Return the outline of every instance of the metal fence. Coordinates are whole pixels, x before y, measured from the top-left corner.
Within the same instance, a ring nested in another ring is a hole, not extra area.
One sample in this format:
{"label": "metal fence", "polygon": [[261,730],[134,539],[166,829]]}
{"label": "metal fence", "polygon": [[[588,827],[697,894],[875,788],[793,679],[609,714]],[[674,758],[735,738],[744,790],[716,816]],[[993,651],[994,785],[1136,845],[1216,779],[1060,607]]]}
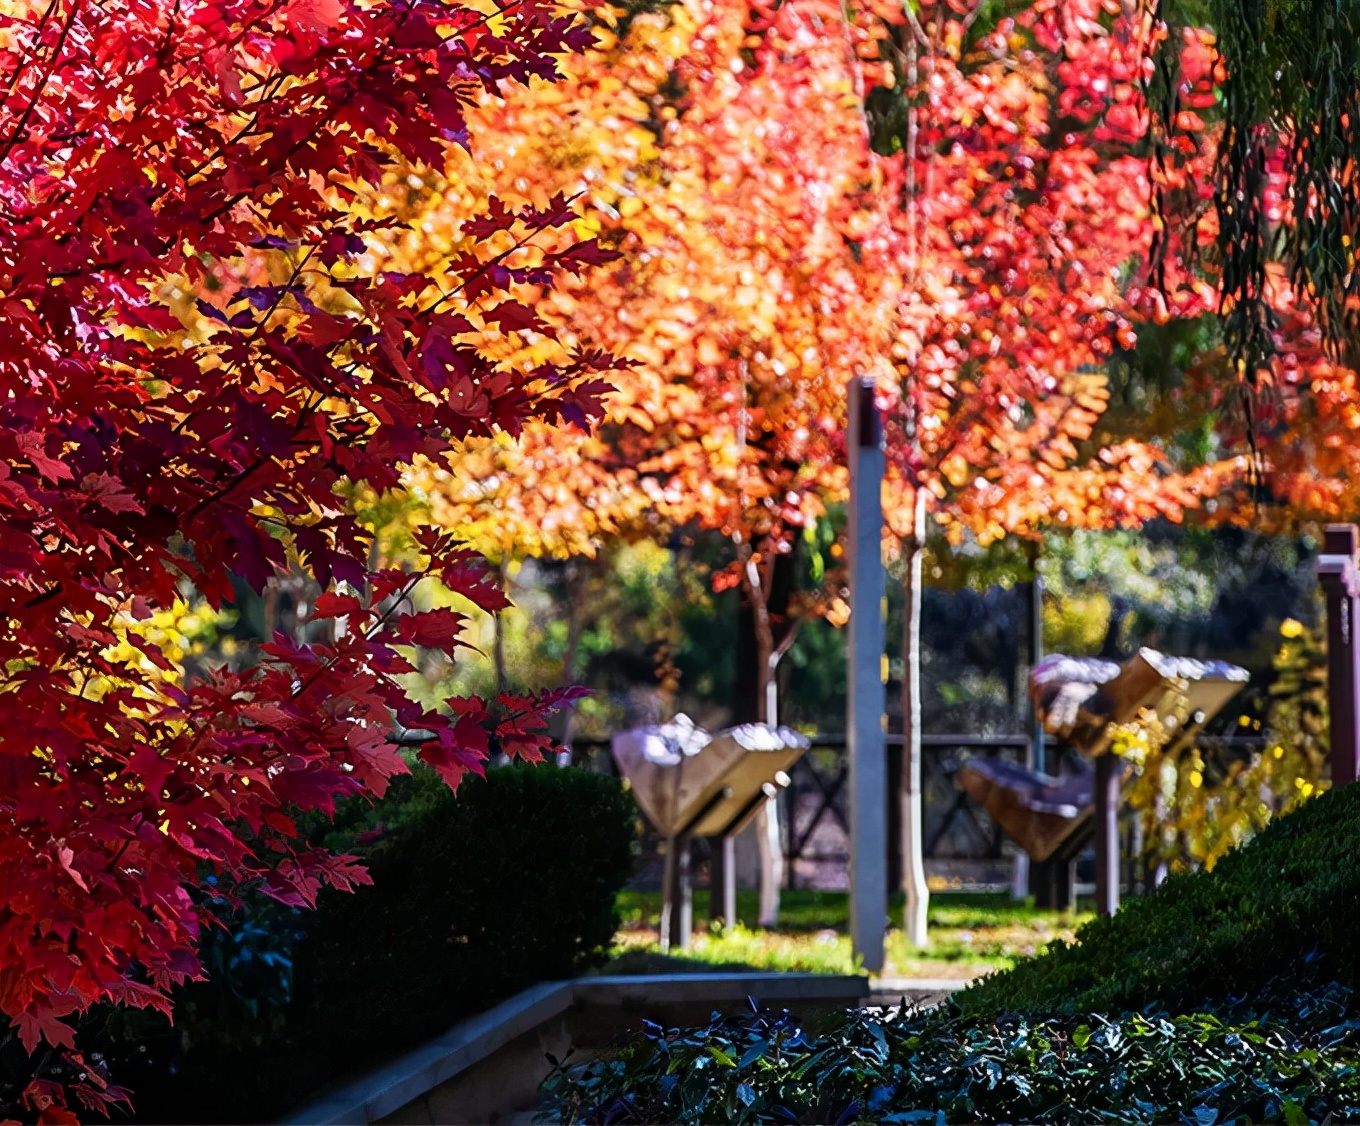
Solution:
{"label": "metal fence", "polygon": [[[968,760],[979,757],[1002,758],[1022,764],[1026,759],[1030,740],[1024,735],[956,735],[933,733],[922,736],[923,842],[928,874],[960,886],[1000,886],[1009,883],[1014,847],[991,817],[956,784],[954,775]],[[791,784],[779,795],[787,887],[845,888],[849,861],[848,759],[843,735],[813,736],[810,749],[791,770]],[[891,888],[900,886],[899,807],[896,798],[900,788],[903,735],[886,734],[890,780],[884,798],[888,808],[887,854]],[[1271,742],[1268,735],[1199,736],[1196,743],[1204,753],[1222,759],[1247,758],[1260,753]],[[574,763],[615,775],[608,739],[576,739],[571,747]],[[1061,774],[1078,768],[1077,753],[1048,740],[1045,749],[1047,772]],[[1131,858],[1125,881],[1131,889],[1142,888],[1148,881]],[[659,841],[649,830],[643,841],[644,861],[654,859]],[[1130,857],[1139,851],[1138,841],[1130,839],[1125,850]],[[1133,820],[1125,827],[1137,833]]]}

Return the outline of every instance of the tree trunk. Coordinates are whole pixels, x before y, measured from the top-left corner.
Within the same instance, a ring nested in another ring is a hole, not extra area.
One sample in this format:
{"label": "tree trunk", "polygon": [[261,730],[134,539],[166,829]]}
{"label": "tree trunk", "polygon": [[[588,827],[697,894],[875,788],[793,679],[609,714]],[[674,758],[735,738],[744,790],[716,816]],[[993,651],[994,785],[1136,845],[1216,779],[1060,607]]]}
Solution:
{"label": "tree trunk", "polygon": [[[504,627],[503,610],[493,614],[493,656],[495,683],[495,689],[498,696],[507,690],[507,675],[504,645]],[[502,561],[498,568],[498,581],[501,589],[505,589],[506,571],[506,564]]]}
{"label": "tree trunk", "polygon": [[[769,553],[758,564],[749,544],[742,544],[744,586],[752,611],[756,657],[756,712],[758,722],[778,726],[778,665],[792,643],[796,631],[790,623],[783,637],[776,642],[770,604],[779,557]],[[755,821],[760,873],[758,926],[773,927],[777,925],[780,893],[784,872],[784,858],[778,814],[777,798],[769,798],[762,805]]]}
{"label": "tree trunk", "polygon": [[922,570],[925,523],[924,495],[918,488],[915,499],[914,534],[903,542],[907,565],[905,585],[905,618],[903,644],[902,708],[904,741],[900,792],[902,877],[905,896],[904,930],[909,946],[922,947],[927,941],[928,892],[924,870],[923,841],[921,683],[921,634],[920,627],[923,580]]}
{"label": "tree trunk", "polygon": [[[763,804],[755,822],[760,865],[759,926],[769,928],[776,926],[778,921],[780,890],[784,881],[784,858],[777,797],[770,797]],[[784,643],[770,649],[760,641],[761,634],[757,629],[759,720],[771,726],[778,726],[778,665],[788,647]]]}
{"label": "tree trunk", "polygon": [[[573,559],[566,564],[567,636],[563,658],[562,685],[573,685],[577,683],[575,669],[576,659],[586,622],[584,613],[589,577],[587,561]],[[574,707],[566,707],[555,715],[551,723],[554,737],[567,754],[566,763],[572,762],[572,740],[576,711]]]}

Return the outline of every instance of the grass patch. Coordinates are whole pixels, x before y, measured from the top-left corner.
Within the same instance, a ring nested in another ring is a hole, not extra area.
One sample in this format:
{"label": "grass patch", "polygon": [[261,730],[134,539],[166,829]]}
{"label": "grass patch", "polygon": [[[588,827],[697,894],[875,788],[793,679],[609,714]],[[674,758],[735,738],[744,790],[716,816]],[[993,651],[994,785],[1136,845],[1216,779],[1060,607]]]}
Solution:
{"label": "grass patch", "polygon": [[[1008,967],[1037,953],[1054,940],[1070,941],[1090,913],[1064,914],[1036,909],[1031,903],[1015,902],[1005,893],[942,892],[931,895],[929,945],[922,950],[909,949],[901,929],[889,930],[884,976],[967,980]],[[845,892],[794,890],[782,893],[779,928],[767,931],[755,927],[759,899],[754,891],[738,893],[739,926],[729,930],[698,930],[684,958],[710,967],[729,966],[779,972],[858,973],[847,934],[848,904]],[[658,951],[660,893],[628,890],[620,894],[618,905],[623,925],[616,938],[615,956]],[[708,918],[708,891],[699,888],[694,894],[695,923]],[[901,917],[901,896],[891,902],[892,916]]]}
{"label": "grass patch", "polygon": [[689,957],[682,954],[663,954],[656,950],[637,947],[618,951],[600,971],[604,975],[639,975],[721,973],[741,973],[759,971],[761,967],[739,962],[718,962]]}

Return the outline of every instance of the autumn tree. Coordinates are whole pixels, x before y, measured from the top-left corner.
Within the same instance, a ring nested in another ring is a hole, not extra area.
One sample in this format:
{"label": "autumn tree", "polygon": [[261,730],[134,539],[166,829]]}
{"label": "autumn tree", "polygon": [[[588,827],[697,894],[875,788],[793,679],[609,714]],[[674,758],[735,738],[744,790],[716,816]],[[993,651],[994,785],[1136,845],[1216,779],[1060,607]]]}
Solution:
{"label": "autumn tree", "polygon": [[[1220,302],[1231,365],[1229,380],[1243,380],[1252,388],[1272,386],[1271,369],[1280,344],[1279,281],[1270,268],[1278,263],[1294,295],[1292,304],[1307,315],[1333,359],[1353,353],[1355,330],[1360,321],[1360,276],[1356,268],[1355,230],[1360,212],[1360,182],[1354,158],[1360,129],[1360,11],[1345,3],[1282,4],[1267,0],[1211,0],[1206,9],[1178,2],[1165,5],[1167,17],[1179,23],[1208,16],[1222,73],[1220,89],[1223,128],[1217,142],[1213,197]],[[1154,106],[1172,133],[1184,109],[1176,84],[1162,84]],[[1158,68],[1175,75],[1178,61],[1161,45],[1150,57]]]}
{"label": "autumn tree", "polygon": [[792,551],[798,529],[824,516],[826,499],[843,495],[845,474],[840,454],[843,384],[854,371],[888,372],[886,357],[895,278],[864,216],[877,182],[837,10],[802,4],[755,16],[733,5],[681,4],[657,13],[600,12],[597,48],[572,65],[568,81],[490,105],[473,129],[507,155],[482,171],[488,190],[534,198],[558,190],[582,193],[583,222],[623,253],[619,264],[547,296],[539,309],[574,338],[621,353],[632,365],[618,380],[604,428],[584,445],[539,427],[514,449],[476,443],[422,480],[452,521],[467,521],[532,553],[572,554],[613,535],[665,535],[681,525],[719,531],[731,540],[735,560],[720,581],[741,587],[755,614],[760,715],[774,722],[777,661],[792,641],[799,607],[783,617],[770,604],[775,568]]}
{"label": "autumn tree", "polygon": [[[467,436],[517,432],[527,418],[582,418],[595,408],[597,353],[516,368],[479,349],[470,328],[483,317],[517,327],[530,315],[514,291],[601,259],[593,242],[537,251],[532,238],[571,221],[564,203],[514,209],[495,201],[463,223],[459,244],[420,274],[377,271],[373,254],[395,224],[387,192],[410,175],[442,176],[448,145],[464,143],[466,107],[512,83],[554,77],[557,57],[587,45],[587,32],[533,0],[471,6],[439,0],[123,0],[20,2],[5,6],[0,113],[0,382],[0,533],[4,723],[0,736],[0,1006],[27,1047],[72,1045],[71,1018],[99,1000],[166,1009],[169,987],[199,974],[200,880],[211,874],[227,889],[251,882],[285,903],[311,904],[322,886],[350,887],[366,878],[352,858],[315,851],[297,838],[294,810],[330,810],[341,796],[377,792],[406,765],[390,741],[393,722],[432,733],[419,754],[453,785],[496,746],[513,756],[540,756],[546,700],[453,700],[437,711],[413,706],[399,681],[413,647],[453,648],[460,619],[448,610],[407,614],[404,598],[432,579],[490,609],[503,601],[472,555],[434,527],[417,530],[421,556],[410,571],[370,566],[370,534],[341,497],[354,482],[395,489],[403,465]],[[323,590],[310,615],[346,623],[327,644],[301,645],[276,636],[253,667],[185,679],[146,624],[190,585],[214,606],[231,597],[233,574],[258,591],[284,566],[302,568]],[[91,1106],[108,1100],[88,1082],[75,1090]]]}
{"label": "autumn tree", "polygon": [[[561,504],[572,536],[607,534],[599,513],[618,513],[643,533],[690,522],[731,536],[736,558],[725,579],[741,585],[755,610],[761,698],[772,701],[776,660],[792,633],[770,610],[775,565],[799,529],[845,495],[842,443],[845,380],[853,373],[875,374],[890,421],[895,471],[888,508],[904,550],[912,606],[920,606],[919,560],[927,518],[984,542],[1046,526],[1129,525],[1162,513],[1176,517],[1222,483],[1223,469],[1174,465],[1154,442],[1092,443],[1108,398],[1103,363],[1133,342],[1138,319],[1197,316],[1214,294],[1186,268],[1182,248],[1198,236],[1155,238],[1153,177],[1171,194],[1194,192],[1192,169],[1148,154],[1141,60],[1157,26],[1086,0],[1038,1],[999,21],[974,4],[850,11],[805,0],[770,10],[676,4],[656,13],[607,15],[598,48],[581,59],[568,83],[493,105],[482,127],[505,154],[486,175],[501,191],[583,191],[584,219],[625,252],[621,262],[560,290],[539,307],[576,335],[631,357],[607,425],[590,448],[553,439],[505,451],[488,523]],[[904,714],[910,735],[917,731],[915,614],[908,614]],[[1204,97],[1206,49],[1196,37],[1185,38],[1187,96]],[[444,492],[474,498],[482,477],[453,461]],[[1127,275],[1152,257],[1156,243],[1160,288],[1134,286]],[[913,938],[923,938],[924,895],[913,897]],[[598,509],[588,499],[606,481]]]}
{"label": "autumn tree", "polygon": [[[621,252],[619,263],[545,296],[536,308],[563,336],[626,358],[602,429],[583,443],[535,426],[514,447],[473,439],[457,455],[418,471],[413,481],[447,523],[517,552],[554,555],[592,553],[608,537],[665,537],[684,526],[718,532],[730,541],[734,559],[717,582],[741,588],[753,620],[756,717],[777,723],[777,670],[803,614],[844,611],[833,595],[784,599],[780,580],[802,530],[825,515],[827,500],[844,494],[841,421],[844,382],[854,373],[875,370],[884,376],[895,276],[863,215],[876,178],[838,9],[806,3],[756,15],[738,6],[678,3],[657,12],[596,12],[597,49],[571,65],[568,81],[484,106],[472,129],[499,158],[478,165],[483,190],[541,206],[554,191],[579,194],[583,224]],[[422,227],[438,243],[469,203],[447,198],[430,207]]]}
{"label": "autumn tree", "polygon": [[[1239,409],[1223,418],[1222,439],[1253,456],[1251,485],[1220,506],[1217,518],[1292,530],[1321,520],[1352,519],[1360,512],[1351,437],[1357,423],[1355,326],[1360,294],[1353,242],[1360,199],[1353,158],[1360,77],[1356,10],[1350,5],[1281,5],[1254,0],[1204,4],[1166,3],[1160,11],[1181,37],[1193,34],[1182,25],[1205,18],[1214,35],[1196,53],[1176,52],[1176,34],[1151,42],[1148,63],[1157,77],[1148,85],[1154,130],[1165,149],[1197,150],[1199,203],[1180,199],[1165,210],[1168,225],[1192,229],[1207,251],[1199,265],[1215,291],[1212,304],[1222,335],[1198,360],[1196,376],[1223,396],[1245,390]],[[1154,198],[1162,203],[1166,186],[1155,183]],[[1208,118],[1212,131],[1208,137],[1196,136]],[[1211,69],[1213,82],[1206,87],[1201,77]]]}
{"label": "autumn tree", "polygon": [[867,106],[893,194],[883,217],[896,233],[903,282],[893,355],[900,376],[889,393],[890,525],[900,541],[906,594],[902,711],[907,744],[903,775],[903,865],[907,886],[906,932],[914,943],[925,939],[926,893],[921,859],[919,630],[921,563],[929,521],[940,524],[955,544],[966,535],[985,545],[1007,535],[1034,536],[1047,527],[1131,526],[1160,514],[1175,519],[1222,483],[1225,467],[1175,466],[1155,441],[1130,439],[1104,446],[1092,440],[1109,398],[1105,365],[1113,354],[1133,347],[1140,320],[1200,313],[1214,292],[1187,269],[1182,251],[1195,232],[1159,248],[1163,286],[1155,293],[1141,281],[1157,239],[1151,210],[1153,176],[1166,178],[1168,193],[1194,181],[1175,161],[1155,167],[1146,148],[1147,112],[1141,83],[1145,39],[1161,29],[1135,12],[1089,0],[1040,0],[998,11],[941,0],[860,19],[858,52],[865,61]]}
{"label": "autumn tree", "polygon": [[[1258,515],[1280,527],[1295,521],[1354,515],[1360,508],[1348,495],[1352,473],[1345,454],[1355,396],[1353,370],[1360,366],[1354,343],[1360,300],[1355,245],[1360,189],[1354,158],[1360,105],[1360,11],[1348,4],[1281,4],[1266,0],[1152,3],[1142,4],[1144,18],[1165,20],[1170,34],[1147,40],[1146,69],[1152,128],[1160,153],[1204,147],[1200,201],[1170,200],[1161,183],[1153,193],[1168,229],[1195,228],[1207,251],[1200,265],[1215,289],[1213,306],[1223,337],[1201,368],[1224,395],[1239,394],[1237,417],[1228,419],[1223,436],[1253,454],[1253,485],[1227,510],[1230,518],[1252,521],[1257,503],[1272,502]],[[1203,50],[1190,57],[1179,47],[1197,22],[1213,31]],[[1194,79],[1208,66],[1214,71],[1211,92]],[[1194,136],[1208,120],[1213,130],[1206,147]]]}

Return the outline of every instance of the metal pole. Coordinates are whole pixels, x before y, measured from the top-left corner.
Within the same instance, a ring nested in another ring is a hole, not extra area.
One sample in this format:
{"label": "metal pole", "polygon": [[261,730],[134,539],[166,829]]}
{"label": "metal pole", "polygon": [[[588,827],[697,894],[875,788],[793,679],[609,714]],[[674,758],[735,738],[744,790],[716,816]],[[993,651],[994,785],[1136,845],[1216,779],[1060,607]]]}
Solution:
{"label": "metal pole", "polygon": [[887,803],[888,797],[885,740],[886,701],[884,679],[886,577],[882,560],[882,484],[885,468],[882,425],[874,400],[874,381],[855,377],[848,386],[849,418],[847,449],[850,472],[850,496],[847,540],[850,571],[850,606],[848,653],[847,742],[850,794],[850,924],[853,949],[868,972],[877,973],[883,969],[888,900],[886,853]]}
{"label": "metal pole", "polygon": [[1118,831],[1118,819],[1123,760],[1109,751],[1095,758],[1095,794],[1096,909],[1098,914],[1112,916],[1118,911],[1120,897],[1120,853]]}
{"label": "metal pole", "polygon": [[1360,771],[1360,667],[1355,644],[1356,614],[1360,604],[1360,572],[1357,568],[1357,550],[1360,546],[1360,530],[1354,525],[1328,525],[1325,531],[1323,551],[1318,560],[1318,575],[1326,595],[1328,630],[1328,674],[1332,785],[1338,787],[1355,782]]}

